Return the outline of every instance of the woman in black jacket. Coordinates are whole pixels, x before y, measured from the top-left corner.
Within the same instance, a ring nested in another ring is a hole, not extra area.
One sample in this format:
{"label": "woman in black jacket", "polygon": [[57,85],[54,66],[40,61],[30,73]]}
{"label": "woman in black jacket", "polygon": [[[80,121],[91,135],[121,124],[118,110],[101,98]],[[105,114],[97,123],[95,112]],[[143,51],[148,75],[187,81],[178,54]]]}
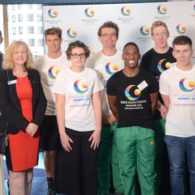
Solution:
{"label": "woman in black jacket", "polygon": [[31,68],[32,64],[32,55],[26,43],[22,41],[15,41],[7,49],[4,56],[3,67],[4,70],[0,73],[0,110],[7,119],[8,147],[6,157],[6,161],[9,172],[9,182],[11,195],[17,194],[24,195],[30,195],[31,191],[33,172],[33,167],[38,164],[39,133],[38,127],[40,126],[46,109],[46,100],[42,88],[39,75],[37,71]]}

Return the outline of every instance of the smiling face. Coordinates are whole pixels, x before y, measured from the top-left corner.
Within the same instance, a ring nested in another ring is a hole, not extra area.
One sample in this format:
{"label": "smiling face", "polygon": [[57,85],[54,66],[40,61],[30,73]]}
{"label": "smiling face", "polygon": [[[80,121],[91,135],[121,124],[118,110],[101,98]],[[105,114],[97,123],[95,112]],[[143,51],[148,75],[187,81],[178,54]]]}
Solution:
{"label": "smiling face", "polygon": [[116,47],[116,43],[118,39],[116,32],[117,31],[113,28],[107,27],[105,27],[101,29],[101,33],[99,37],[99,39],[103,46],[103,48],[114,48]]}
{"label": "smiling face", "polygon": [[27,60],[27,49],[25,45],[20,45],[18,46],[14,49],[12,56],[13,60],[14,67],[15,66],[25,66],[25,64]]}
{"label": "smiling face", "polygon": [[130,44],[131,45],[126,46],[123,51],[122,58],[124,60],[125,68],[132,69],[136,68],[138,67],[138,63],[140,58],[140,54],[138,50],[135,46]]}

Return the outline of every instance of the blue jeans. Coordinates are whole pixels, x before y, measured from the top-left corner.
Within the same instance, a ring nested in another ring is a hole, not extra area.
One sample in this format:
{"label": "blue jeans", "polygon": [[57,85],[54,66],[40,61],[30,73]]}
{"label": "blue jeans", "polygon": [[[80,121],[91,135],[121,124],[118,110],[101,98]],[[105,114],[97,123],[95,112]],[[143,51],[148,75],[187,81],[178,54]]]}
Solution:
{"label": "blue jeans", "polygon": [[187,157],[187,161],[190,177],[190,187],[191,195],[195,195],[195,136],[185,138],[181,137],[171,136],[166,135],[165,137],[165,141],[167,145],[168,154],[170,163],[170,175],[171,187],[172,195],[184,195],[184,170],[186,155]]}

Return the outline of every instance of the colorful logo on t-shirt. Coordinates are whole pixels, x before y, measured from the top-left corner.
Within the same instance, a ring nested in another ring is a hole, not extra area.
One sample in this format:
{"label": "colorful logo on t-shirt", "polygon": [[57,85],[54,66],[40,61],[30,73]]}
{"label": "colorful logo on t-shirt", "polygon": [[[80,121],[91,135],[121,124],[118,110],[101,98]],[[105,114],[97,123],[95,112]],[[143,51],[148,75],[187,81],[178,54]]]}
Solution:
{"label": "colorful logo on t-shirt", "polygon": [[55,65],[52,65],[48,70],[48,75],[50,79],[55,80],[60,71],[60,69],[55,67]]}
{"label": "colorful logo on t-shirt", "polygon": [[180,80],[179,83],[179,87],[182,91],[186,92],[190,92],[194,90],[195,88],[195,81],[185,78],[184,78]]}
{"label": "colorful logo on t-shirt", "polygon": [[85,15],[88,17],[93,17],[95,14],[95,10],[89,7],[85,9]]}
{"label": "colorful logo on t-shirt", "polygon": [[187,28],[186,27],[186,26],[182,24],[178,24],[176,27],[176,31],[180,34],[184,34],[185,33]]}
{"label": "colorful logo on t-shirt", "polygon": [[58,15],[58,11],[54,9],[49,9],[48,12],[48,16],[52,18],[56,18]]}
{"label": "colorful logo on t-shirt", "polygon": [[67,35],[71,38],[75,38],[77,35],[77,31],[74,29],[73,28],[69,28],[67,31]]}
{"label": "colorful logo on t-shirt", "polygon": [[140,27],[140,33],[143,35],[149,35],[150,30],[146,25],[145,27],[144,25]]}
{"label": "colorful logo on t-shirt", "polygon": [[119,65],[117,64],[113,64],[115,63],[108,62],[105,66],[105,68],[106,72],[110,75],[112,75],[117,72],[119,71]]}
{"label": "colorful logo on t-shirt", "polygon": [[126,6],[123,6],[121,9],[121,14],[125,16],[129,16],[131,14],[131,10],[130,7]]}
{"label": "colorful logo on t-shirt", "polygon": [[125,96],[126,96],[128,100],[133,101],[134,101],[140,98],[141,96],[141,91],[137,86],[133,85],[129,85],[125,90]]}
{"label": "colorful logo on t-shirt", "polygon": [[88,88],[88,84],[87,84],[82,80],[76,80],[74,83],[74,89],[77,93],[82,94],[86,92],[87,92]]}
{"label": "colorful logo on t-shirt", "polygon": [[163,59],[159,61],[157,66],[160,73],[161,72],[162,73],[164,71],[170,68],[171,65],[172,64],[165,59]]}
{"label": "colorful logo on t-shirt", "polygon": [[167,6],[163,5],[159,5],[157,8],[158,13],[162,14],[166,14],[167,12]]}

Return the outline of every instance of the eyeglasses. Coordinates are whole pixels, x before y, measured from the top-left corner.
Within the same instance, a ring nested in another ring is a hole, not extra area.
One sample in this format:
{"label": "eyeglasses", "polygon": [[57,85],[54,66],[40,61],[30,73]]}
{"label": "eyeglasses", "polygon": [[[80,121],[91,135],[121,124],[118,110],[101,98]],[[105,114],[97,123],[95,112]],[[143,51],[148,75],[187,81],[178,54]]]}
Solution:
{"label": "eyeglasses", "polygon": [[106,34],[108,33],[100,35],[105,38],[112,37],[110,38],[115,38],[117,36],[116,33]]}
{"label": "eyeglasses", "polygon": [[86,57],[85,53],[79,53],[81,54],[73,53],[75,54],[71,54],[71,57],[76,59],[81,58],[86,58]]}

